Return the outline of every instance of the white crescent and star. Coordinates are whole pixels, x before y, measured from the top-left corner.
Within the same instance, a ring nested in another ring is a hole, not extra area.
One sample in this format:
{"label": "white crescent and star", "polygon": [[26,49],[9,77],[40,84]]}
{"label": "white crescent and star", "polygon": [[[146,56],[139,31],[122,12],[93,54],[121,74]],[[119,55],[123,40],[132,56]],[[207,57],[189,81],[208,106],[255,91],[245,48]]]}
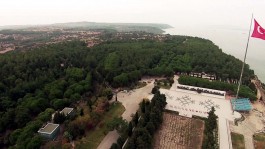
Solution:
{"label": "white crescent and star", "polygon": [[260,25],[259,27],[258,25],[257,30],[259,34],[264,34],[264,32],[262,33],[260,29]]}

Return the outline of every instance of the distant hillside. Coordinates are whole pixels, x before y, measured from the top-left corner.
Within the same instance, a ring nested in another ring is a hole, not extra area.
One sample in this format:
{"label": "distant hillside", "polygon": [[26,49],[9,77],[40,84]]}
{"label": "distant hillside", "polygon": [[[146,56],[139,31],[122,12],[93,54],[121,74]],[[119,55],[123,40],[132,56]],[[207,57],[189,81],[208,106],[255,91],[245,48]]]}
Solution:
{"label": "distant hillside", "polygon": [[0,26],[0,30],[7,29],[22,29],[39,28],[46,27],[44,28],[51,27],[63,28],[78,29],[83,29],[81,30],[88,29],[113,29],[119,32],[141,31],[152,33],[160,34],[164,32],[163,29],[171,28],[171,26],[167,24],[146,23],[106,23],[86,22],[70,22],[68,23],[59,23],[48,25],[24,25],[18,26],[20,25],[10,26]]}
{"label": "distant hillside", "polygon": [[165,29],[173,27],[167,24],[148,23],[105,23],[89,22],[70,22],[68,23],[62,23],[50,24],[53,26],[70,27],[114,27],[121,26],[123,27],[128,26],[126,27],[130,26],[134,26],[151,27],[157,27],[155,28]]}

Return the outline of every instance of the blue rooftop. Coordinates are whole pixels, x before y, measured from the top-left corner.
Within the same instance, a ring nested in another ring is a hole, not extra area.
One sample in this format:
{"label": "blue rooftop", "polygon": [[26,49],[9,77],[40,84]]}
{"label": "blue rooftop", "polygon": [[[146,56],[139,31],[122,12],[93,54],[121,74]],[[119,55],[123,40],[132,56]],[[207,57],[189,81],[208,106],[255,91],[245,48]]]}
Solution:
{"label": "blue rooftop", "polygon": [[252,107],[251,103],[248,98],[243,98],[239,99],[233,99],[231,100],[232,106],[235,111],[249,111],[253,108]]}

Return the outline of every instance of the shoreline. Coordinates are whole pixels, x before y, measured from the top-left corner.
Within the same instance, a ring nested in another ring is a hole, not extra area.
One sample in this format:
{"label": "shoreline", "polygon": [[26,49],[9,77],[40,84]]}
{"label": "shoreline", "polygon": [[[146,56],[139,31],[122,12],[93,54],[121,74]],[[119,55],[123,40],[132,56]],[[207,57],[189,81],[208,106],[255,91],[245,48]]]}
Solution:
{"label": "shoreline", "polygon": [[[218,27],[217,29],[209,28],[204,29],[200,27],[199,28],[195,30],[194,28],[188,27],[172,27],[174,28],[162,29],[165,31],[163,34],[177,35],[184,36],[198,37],[211,40],[211,41],[221,49],[223,53],[234,56],[236,58],[242,61],[243,61],[244,52],[246,42],[246,38],[242,33],[242,32],[231,30],[218,30]],[[252,70],[254,70],[255,75],[258,76],[261,82],[265,82],[265,72],[261,70],[264,66],[261,64],[265,63],[264,59],[262,59],[262,55],[260,56],[258,55],[263,53],[263,51],[260,50],[264,43],[265,46],[265,42],[255,41],[257,40],[252,40],[251,43],[246,60],[246,63],[250,66]],[[259,43],[254,43],[254,42],[258,42]],[[227,44],[227,43],[231,43],[232,44]],[[265,56],[265,52],[264,51],[264,56]],[[239,78],[240,74],[238,74]]]}

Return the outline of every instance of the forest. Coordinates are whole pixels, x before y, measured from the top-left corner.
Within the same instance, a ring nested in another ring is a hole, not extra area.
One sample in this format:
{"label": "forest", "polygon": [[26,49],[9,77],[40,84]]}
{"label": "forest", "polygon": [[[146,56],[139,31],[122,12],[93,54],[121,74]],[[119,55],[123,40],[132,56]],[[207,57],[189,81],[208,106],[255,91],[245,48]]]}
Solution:
{"label": "forest", "polygon": [[[80,100],[84,100],[92,104],[97,104],[97,97],[103,95],[107,84],[115,88],[122,87],[127,87],[133,85],[143,76],[172,76],[176,73],[205,72],[211,74],[216,74],[218,80],[225,81],[238,79],[242,62],[234,57],[226,54],[209,40],[194,37],[178,36],[172,36],[168,35],[166,40],[161,42],[148,40],[134,41],[109,41],[90,48],[88,48],[84,42],[78,41],[65,42],[35,49],[24,51],[15,51],[0,55],[0,117],[0,132],[1,136],[0,141],[0,146],[19,148],[34,148],[40,138],[35,133],[43,123],[50,119],[51,113],[73,104]],[[243,78],[243,84],[247,85],[249,81],[254,75],[254,71],[246,65]]]}

